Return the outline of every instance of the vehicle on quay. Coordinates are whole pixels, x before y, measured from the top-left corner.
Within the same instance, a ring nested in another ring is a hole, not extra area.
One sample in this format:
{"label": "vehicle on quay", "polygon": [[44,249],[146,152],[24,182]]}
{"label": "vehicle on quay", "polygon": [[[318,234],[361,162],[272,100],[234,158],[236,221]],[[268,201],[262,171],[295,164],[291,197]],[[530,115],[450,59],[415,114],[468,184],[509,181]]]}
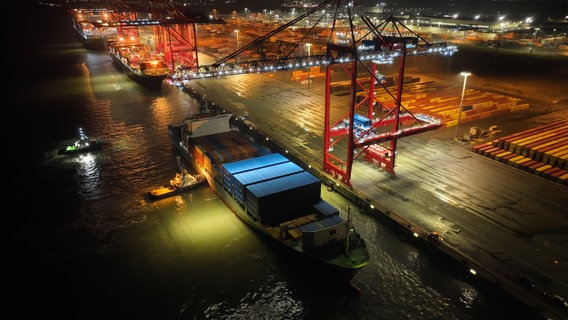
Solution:
{"label": "vehicle on quay", "polygon": [[305,258],[318,272],[331,271],[334,284],[341,278],[350,281],[357,271],[369,264],[369,254],[365,241],[354,227],[348,209],[345,217],[340,214],[339,210],[321,198],[322,181],[318,178],[281,154],[272,152],[266,147],[256,143],[230,125],[231,113],[222,113],[197,116],[187,119],[181,124],[169,126],[168,130],[173,143],[184,157],[207,177],[210,186],[237,217],[272,243],[276,243],[300,258],[302,268],[307,265]]}
{"label": "vehicle on quay", "polygon": [[68,154],[72,154],[83,153],[102,149],[104,142],[100,140],[88,137],[82,128],[78,128],[78,135],[79,133],[78,139],[74,140],[73,143],[66,145],[58,150],[58,154],[63,155]]}
{"label": "vehicle on quay", "polygon": [[168,185],[159,186],[149,191],[149,197],[155,200],[177,195],[203,185],[207,183],[207,180],[205,176],[201,174],[191,174],[183,167],[182,162],[180,156],[177,159],[180,172],[176,173],[175,177],[171,180],[170,180]]}

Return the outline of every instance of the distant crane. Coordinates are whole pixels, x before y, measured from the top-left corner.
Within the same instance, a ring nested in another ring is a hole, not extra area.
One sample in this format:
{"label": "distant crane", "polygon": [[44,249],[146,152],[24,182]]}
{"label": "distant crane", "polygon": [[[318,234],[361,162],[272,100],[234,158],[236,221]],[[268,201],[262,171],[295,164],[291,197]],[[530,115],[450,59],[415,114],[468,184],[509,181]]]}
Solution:
{"label": "distant crane", "polygon": [[196,30],[196,24],[203,23],[222,23],[222,20],[212,19],[196,12],[182,12],[179,7],[167,0],[160,0],[149,2],[128,2],[121,0],[107,1],[101,2],[112,12],[112,16],[106,24],[116,28],[118,37],[140,39],[140,27],[151,27],[155,51],[164,55],[169,67],[172,72],[177,68],[181,66],[196,68],[199,64],[197,52],[198,52]]}

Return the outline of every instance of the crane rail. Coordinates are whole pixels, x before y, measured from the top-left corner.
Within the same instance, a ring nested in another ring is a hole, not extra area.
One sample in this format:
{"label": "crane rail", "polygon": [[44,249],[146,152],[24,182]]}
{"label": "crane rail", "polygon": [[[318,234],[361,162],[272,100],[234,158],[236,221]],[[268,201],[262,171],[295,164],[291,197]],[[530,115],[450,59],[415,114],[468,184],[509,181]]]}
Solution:
{"label": "crane rail", "polygon": [[[170,82],[175,85],[182,85],[187,81],[194,79],[200,79],[232,75],[269,72],[277,71],[298,69],[315,66],[325,66],[333,64],[342,64],[351,62],[355,60],[360,61],[370,61],[381,64],[392,64],[394,59],[402,54],[396,50],[376,50],[372,51],[364,50],[358,50],[356,53],[351,50],[346,50],[335,56],[326,55],[328,54],[294,57],[287,57],[278,59],[256,60],[199,66],[195,68],[184,66],[179,67],[176,71],[171,74],[169,78]],[[406,49],[406,55],[415,55],[437,53],[444,55],[451,55],[457,51],[457,46],[446,42],[439,43],[430,43],[416,46]]]}

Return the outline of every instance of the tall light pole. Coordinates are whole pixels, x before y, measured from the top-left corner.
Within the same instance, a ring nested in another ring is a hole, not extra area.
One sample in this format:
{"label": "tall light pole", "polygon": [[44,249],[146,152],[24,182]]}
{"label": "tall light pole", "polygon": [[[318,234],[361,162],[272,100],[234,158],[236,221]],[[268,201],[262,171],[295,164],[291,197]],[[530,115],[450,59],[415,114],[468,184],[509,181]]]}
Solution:
{"label": "tall light pole", "polygon": [[459,141],[459,130],[461,119],[461,113],[462,113],[464,97],[467,79],[467,77],[471,75],[471,73],[466,71],[464,71],[460,73],[464,78],[463,85],[460,102],[459,109],[456,131],[455,140]]}
{"label": "tall light pole", "polygon": [[[307,78],[308,86],[308,90],[310,87],[310,82],[311,70],[310,63],[308,60],[308,80]],[[310,49],[312,44],[310,43],[306,43],[305,45],[307,48],[307,55],[309,61],[311,54],[311,53]]]}
{"label": "tall light pole", "polygon": [[529,53],[532,53],[535,45],[536,37],[537,39],[537,34],[540,29],[541,28],[536,28],[533,30],[535,30],[533,34],[533,38],[531,48]]}
{"label": "tall light pole", "polygon": [[310,53],[311,53],[310,49],[312,44],[310,43],[306,43],[305,45],[307,48],[307,54],[308,58],[310,57]]}
{"label": "tall light pole", "polygon": [[239,30],[237,29],[233,31],[236,33],[236,50],[240,49],[239,48]]}

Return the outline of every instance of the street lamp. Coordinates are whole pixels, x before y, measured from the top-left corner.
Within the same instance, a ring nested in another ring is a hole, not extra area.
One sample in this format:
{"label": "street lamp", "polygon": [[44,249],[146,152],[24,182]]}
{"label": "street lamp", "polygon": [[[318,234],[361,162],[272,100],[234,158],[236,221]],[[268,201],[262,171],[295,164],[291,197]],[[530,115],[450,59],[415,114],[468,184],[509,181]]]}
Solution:
{"label": "street lamp", "polygon": [[312,44],[310,43],[306,43],[305,45],[307,48],[307,54],[308,58],[310,57],[310,53],[311,53],[310,49]]}
{"label": "street lamp", "polygon": [[239,30],[237,29],[233,31],[236,33],[236,50],[240,49],[239,48]]}
{"label": "street lamp", "polygon": [[[310,62],[308,61],[308,80],[307,78],[308,85],[308,89],[310,88],[310,84],[311,70]],[[312,44],[310,43],[306,43],[305,45],[307,48],[307,53],[308,59],[309,60],[311,53],[310,49]]]}
{"label": "street lamp", "polygon": [[535,42],[537,38],[537,34],[540,29],[541,28],[534,28],[533,38],[531,47],[530,52],[531,53],[532,53],[535,45]]}
{"label": "street lamp", "polygon": [[459,141],[459,130],[461,118],[461,114],[463,109],[463,104],[465,91],[467,79],[467,77],[471,75],[471,73],[469,72],[464,71],[460,73],[464,78],[463,85],[460,102],[459,109],[457,124],[456,129],[456,134],[455,139]]}

